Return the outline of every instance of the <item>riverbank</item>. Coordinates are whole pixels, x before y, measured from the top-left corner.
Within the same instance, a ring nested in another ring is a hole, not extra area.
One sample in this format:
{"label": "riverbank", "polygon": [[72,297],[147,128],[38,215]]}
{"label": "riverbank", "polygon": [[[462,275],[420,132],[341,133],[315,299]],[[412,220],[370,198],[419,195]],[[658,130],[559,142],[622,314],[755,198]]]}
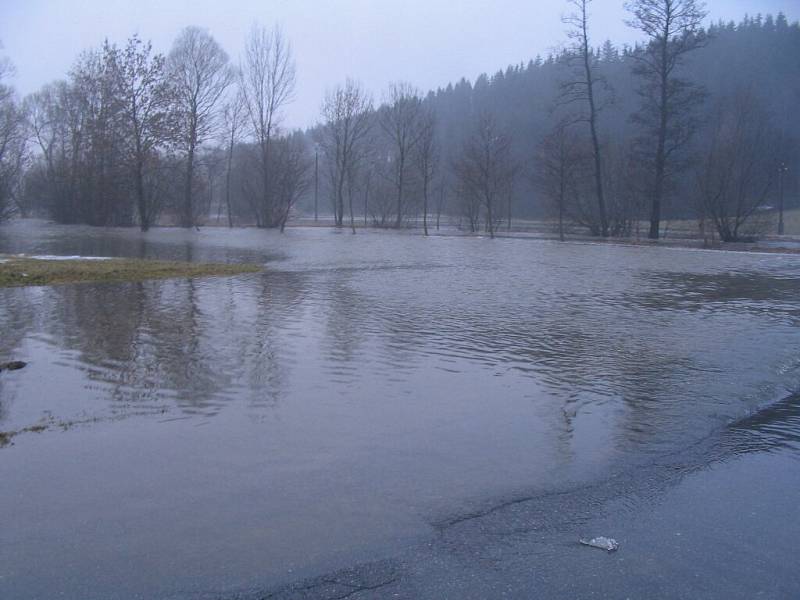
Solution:
{"label": "riverbank", "polygon": [[139,281],[153,279],[211,277],[228,276],[261,271],[261,266],[253,264],[228,264],[109,258],[89,257],[29,256],[0,255],[0,287],[32,286],[51,285],[86,282],[112,282]]}

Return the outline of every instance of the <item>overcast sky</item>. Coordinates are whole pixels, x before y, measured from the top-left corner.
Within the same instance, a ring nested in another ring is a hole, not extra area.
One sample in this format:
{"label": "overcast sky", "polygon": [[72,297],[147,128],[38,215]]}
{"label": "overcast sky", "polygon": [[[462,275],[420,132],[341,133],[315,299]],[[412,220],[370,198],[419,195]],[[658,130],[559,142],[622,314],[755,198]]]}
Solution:
{"label": "overcast sky", "polygon": [[[296,99],[287,112],[287,125],[306,126],[316,121],[324,91],[349,75],[361,81],[380,99],[381,92],[390,81],[405,80],[427,91],[463,77],[474,79],[479,72],[491,72],[545,53],[564,42],[564,28],[559,19],[567,9],[563,0],[307,0],[0,0],[0,41],[18,71],[13,83],[22,94],[34,91],[45,83],[64,76],[81,50],[99,46],[105,37],[121,43],[134,32],[152,40],[156,49],[165,53],[181,28],[189,24],[208,28],[236,62],[253,21],[269,25],[279,22],[292,42],[298,70]],[[745,14],[785,12],[792,21],[800,17],[797,0],[707,0],[712,19],[739,19]],[[619,43],[635,41],[636,35],[624,25],[623,0],[594,0],[591,36],[599,43],[607,37]]]}

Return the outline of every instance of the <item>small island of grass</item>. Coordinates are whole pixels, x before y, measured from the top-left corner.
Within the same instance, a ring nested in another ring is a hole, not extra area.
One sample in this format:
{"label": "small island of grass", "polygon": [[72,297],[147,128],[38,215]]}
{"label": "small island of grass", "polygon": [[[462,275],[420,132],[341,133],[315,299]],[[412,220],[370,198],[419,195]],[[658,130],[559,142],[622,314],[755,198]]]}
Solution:
{"label": "small island of grass", "polygon": [[17,286],[37,286],[87,282],[115,282],[173,278],[190,278],[228,276],[261,271],[262,266],[251,264],[221,264],[115,258],[103,259],[80,257],[70,257],[66,259],[55,257],[0,256],[0,287]]}

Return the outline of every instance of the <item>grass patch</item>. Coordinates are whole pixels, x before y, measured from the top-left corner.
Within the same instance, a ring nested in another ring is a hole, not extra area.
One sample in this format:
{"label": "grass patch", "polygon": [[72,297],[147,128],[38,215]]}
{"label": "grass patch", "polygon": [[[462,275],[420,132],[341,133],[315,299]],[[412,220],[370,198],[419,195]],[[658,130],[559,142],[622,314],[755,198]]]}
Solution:
{"label": "grass patch", "polygon": [[43,260],[25,257],[9,256],[0,256],[0,287],[53,285],[83,282],[108,282],[139,281],[151,279],[210,277],[219,276],[228,276],[262,271],[262,266],[251,264],[231,264],[197,263],[130,259],[88,260],[77,259],[71,260]]}

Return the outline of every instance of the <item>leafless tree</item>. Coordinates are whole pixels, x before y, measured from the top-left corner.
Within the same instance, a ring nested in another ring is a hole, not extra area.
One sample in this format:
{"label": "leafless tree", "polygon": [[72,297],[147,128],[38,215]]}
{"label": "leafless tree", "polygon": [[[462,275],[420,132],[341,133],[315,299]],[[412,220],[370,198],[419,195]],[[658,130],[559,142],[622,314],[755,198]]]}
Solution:
{"label": "leafless tree", "polygon": [[222,116],[225,136],[226,154],[225,199],[227,214],[228,226],[233,227],[231,187],[233,168],[234,150],[241,137],[245,112],[245,102],[244,97],[238,89],[223,107]]}
{"label": "leafless tree", "polygon": [[436,120],[434,112],[428,107],[424,112],[420,120],[420,129],[419,140],[414,155],[422,190],[423,204],[423,223],[424,235],[428,235],[429,198],[433,181],[437,173],[439,157],[436,135]]}
{"label": "leafless tree", "polygon": [[12,89],[4,80],[11,68],[10,64],[0,59],[0,222],[10,217],[14,211],[19,197],[19,187],[22,181],[23,168],[27,153],[26,133],[24,113]]}
{"label": "leafless tree", "polygon": [[275,149],[276,161],[276,196],[279,214],[279,225],[281,232],[283,232],[292,210],[298,200],[309,188],[311,181],[309,176],[312,163],[302,135],[300,133],[277,139]]}
{"label": "leafless tree", "polygon": [[459,181],[459,191],[469,199],[471,229],[475,229],[474,201],[478,201],[486,212],[486,228],[492,238],[495,233],[498,217],[496,210],[500,200],[506,197],[512,184],[516,168],[511,152],[511,137],[500,130],[492,116],[484,113],[479,119],[475,131],[465,142],[460,156],[455,164],[455,168]]}
{"label": "leafless tree", "polygon": [[767,115],[752,92],[748,90],[738,90],[735,94],[722,100],[715,111],[707,147],[697,170],[697,177],[701,214],[701,218],[711,220],[716,228],[721,240],[728,242],[738,241],[754,232],[745,230],[753,217],[766,201],[774,182],[774,149],[771,141],[774,137]]}
{"label": "leafless tree", "polygon": [[175,132],[171,109],[174,98],[173,89],[166,76],[164,56],[153,53],[151,44],[133,36],[116,56],[116,82],[123,105],[122,109],[126,133],[126,139],[140,226],[146,232],[155,221],[161,208],[161,198],[152,184],[156,181],[159,150],[165,148],[170,140],[174,139]]}
{"label": "leafless tree", "polygon": [[601,235],[606,238],[609,234],[604,182],[604,173],[598,125],[598,118],[602,105],[598,96],[600,88],[607,85],[605,81],[598,73],[597,61],[591,45],[589,34],[589,14],[588,10],[591,0],[567,0],[575,11],[562,19],[570,28],[568,35],[573,44],[566,56],[573,68],[573,78],[563,83],[561,87],[560,103],[564,105],[576,105],[580,107],[574,116],[574,120],[588,124],[591,137],[595,191]]}
{"label": "leafless tree", "polygon": [[193,203],[196,225],[202,224],[202,216],[212,217],[216,208],[216,221],[219,222],[223,207],[223,202],[216,199],[220,180],[225,171],[225,151],[218,147],[210,147],[200,151],[196,157],[196,166],[198,173],[198,179],[204,189],[202,194],[198,194]]}
{"label": "leafless tree", "polygon": [[460,210],[459,221],[459,227],[461,227],[461,219],[466,218],[471,233],[477,233],[480,229],[482,204],[482,200],[478,190],[469,185],[459,174],[456,178],[456,182],[454,185],[454,192],[458,200],[458,205]]}
{"label": "leafless tree", "polygon": [[83,118],[74,88],[63,81],[58,81],[26,99],[25,106],[32,132],[42,151],[42,160],[45,166],[43,174],[47,183],[46,188],[47,202],[56,220],[65,223],[73,223],[78,221],[79,209],[77,197],[78,172],[77,168],[80,159],[83,130],[82,124]]}
{"label": "leafless tree", "polygon": [[640,93],[642,105],[634,120],[643,128],[643,143],[647,145],[645,155],[652,170],[650,189],[650,224],[649,237],[656,240],[659,236],[662,205],[670,177],[678,167],[679,151],[687,144],[697,127],[694,110],[704,96],[701,89],[679,75],[679,68],[687,55],[706,43],[701,31],[702,22],[706,15],[703,3],[695,0],[632,0],[625,5],[633,15],[628,24],[644,33],[648,40],[642,51],[633,54],[637,62],[634,72],[641,80]]}
{"label": "leafless tree", "polygon": [[441,216],[446,208],[448,192],[448,186],[446,182],[445,175],[442,173],[438,179],[435,187],[436,213],[436,230],[439,231],[440,227]]}
{"label": "leafless tree", "polygon": [[356,81],[348,79],[345,84],[326,94],[322,109],[324,124],[322,147],[328,166],[334,202],[335,223],[339,227],[343,226],[345,194],[347,194],[352,204],[353,181],[365,154],[365,142],[370,131],[372,123],[372,99]]}
{"label": "leafless tree", "polygon": [[610,235],[620,237],[635,235],[639,238],[639,225],[646,212],[643,199],[646,186],[647,174],[638,154],[634,150],[630,139],[620,136],[608,144],[605,154],[606,185],[608,202],[607,210]]}
{"label": "leafless tree", "polygon": [[394,186],[390,178],[384,175],[385,165],[376,161],[363,170],[365,174],[371,172],[376,174],[370,181],[370,197],[368,207],[369,212],[372,223],[375,227],[382,228],[387,228],[394,220],[395,201],[394,196]]}
{"label": "leafless tree", "polygon": [[40,154],[40,163],[41,167],[38,171],[44,181],[43,189],[47,192],[48,197],[41,200],[50,205],[53,201],[52,195],[56,187],[56,152],[57,136],[56,107],[55,96],[57,87],[53,84],[48,84],[38,91],[26,97],[24,101],[24,109],[33,142]]}
{"label": "leafless tree", "polygon": [[291,47],[280,28],[276,26],[270,31],[262,26],[254,26],[245,46],[245,54],[241,74],[241,88],[244,95],[246,109],[259,152],[259,162],[262,178],[261,196],[256,214],[257,224],[262,227],[273,227],[279,225],[281,211],[275,211],[273,200],[271,165],[271,145],[279,125],[282,110],[293,98],[296,80],[295,64]]}
{"label": "leafless tree", "polygon": [[196,218],[193,197],[195,155],[198,149],[213,132],[216,121],[216,108],[225,91],[234,79],[235,71],[231,68],[227,54],[207,31],[191,25],[183,29],[174,43],[168,57],[168,68],[176,93],[176,107],[180,121],[179,139],[186,154],[186,177],[183,203],[180,222],[183,227],[193,227]]}
{"label": "leafless tree", "polygon": [[578,171],[582,158],[580,154],[581,146],[575,134],[570,129],[567,123],[560,121],[555,127],[543,140],[538,148],[534,181],[535,185],[554,207],[557,212],[559,237],[561,241],[565,241],[565,223],[576,194],[575,187],[579,176]]}
{"label": "leafless tree", "polygon": [[418,90],[409,84],[403,83],[398,83],[390,86],[385,105],[380,112],[380,124],[382,129],[391,142],[392,150],[392,176],[396,193],[396,206],[395,227],[401,227],[405,214],[405,201],[406,185],[409,165],[414,151],[420,140],[423,116],[422,100]]}
{"label": "leafless tree", "polygon": [[84,52],[72,69],[67,86],[61,94],[62,103],[70,115],[74,114],[77,118],[70,118],[77,126],[69,128],[76,139],[74,146],[74,161],[70,169],[79,181],[75,188],[77,217],[82,221],[95,225],[128,225],[132,223],[134,214],[131,208],[129,178],[125,165],[125,155],[124,106],[119,93],[116,75],[116,64],[119,58],[119,49],[106,42],[101,49]]}

